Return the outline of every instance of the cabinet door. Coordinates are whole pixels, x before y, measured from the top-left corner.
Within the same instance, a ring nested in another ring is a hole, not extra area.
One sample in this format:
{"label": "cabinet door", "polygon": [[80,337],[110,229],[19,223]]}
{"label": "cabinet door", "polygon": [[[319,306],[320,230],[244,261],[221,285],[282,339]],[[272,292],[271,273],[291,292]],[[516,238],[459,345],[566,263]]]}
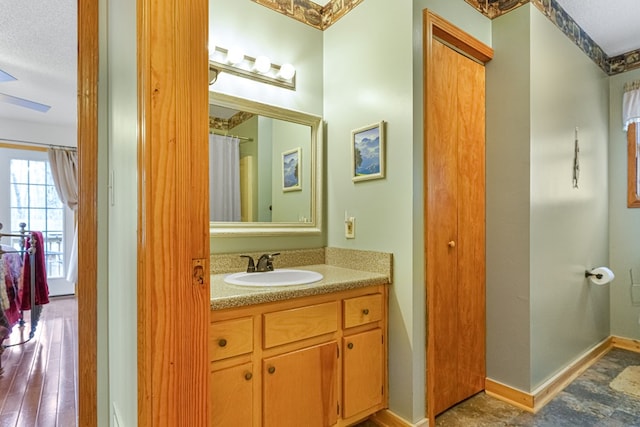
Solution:
{"label": "cabinet door", "polygon": [[384,350],[381,328],[343,338],[343,401],[344,406],[343,417],[347,418],[382,403],[383,394]]}
{"label": "cabinet door", "polygon": [[246,364],[211,372],[211,385],[210,418],[212,427],[251,427],[253,414],[253,378],[252,363],[246,363]]}
{"label": "cabinet door", "polygon": [[325,427],[334,425],[337,421],[337,413],[338,407],[336,395],[337,373],[337,343],[333,341],[328,343],[288,353],[263,360],[262,374],[263,378],[263,427]]}

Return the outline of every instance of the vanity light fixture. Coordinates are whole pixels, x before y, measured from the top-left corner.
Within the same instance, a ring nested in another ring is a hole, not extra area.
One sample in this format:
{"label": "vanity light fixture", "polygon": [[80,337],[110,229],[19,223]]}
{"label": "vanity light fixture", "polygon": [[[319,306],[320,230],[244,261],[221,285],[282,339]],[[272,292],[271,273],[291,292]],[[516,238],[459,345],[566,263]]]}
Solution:
{"label": "vanity light fixture", "polygon": [[285,64],[279,65],[271,62],[269,58],[262,55],[255,58],[244,54],[240,48],[233,47],[228,50],[219,46],[210,46],[209,59],[209,85],[213,84],[217,79],[219,72],[225,72],[234,75],[277,86],[293,90],[296,90],[296,71],[293,65],[289,64]]}
{"label": "vanity light fixture", "polygon": [[241,48],[237,46],[233,46],[228,50],[226,58],[228,63],[232,65],[237,66],[243,61],[245,57],[244,52]]}

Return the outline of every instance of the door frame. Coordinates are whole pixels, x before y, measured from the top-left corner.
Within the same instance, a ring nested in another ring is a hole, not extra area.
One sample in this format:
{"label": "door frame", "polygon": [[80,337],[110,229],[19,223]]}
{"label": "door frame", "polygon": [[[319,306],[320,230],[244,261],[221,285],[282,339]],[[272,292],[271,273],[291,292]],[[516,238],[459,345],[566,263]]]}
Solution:
{"label": "door frame", "polygon": [[78,90],[77,106],[78,122],[77,136],[78,154],[78,284],[77,288],[78,324],[78,350],[78,426],[97,427],[97,265],[98,253],[97,246],[98,226],[97,222],[98,190],[98,65],[98,48],[99,31],[98,18],[99,2],[77,0],[78,46],[77,80]]}
{"label": "door frame", "polygon": [[[169,426],[178,425],[207,426],[208,366],[209,266],[208,179],[204,171],[208,170],[207,120],[208,0],[137,0],[138,89],[138,266],[138,426]],[[98,137],[99,1],[78,1],[78,179],[79,183],[78,326],[78,389],[78,425],[85,427],[98,426],[97,354],[98,180]],[[193,273],[203,273],[202,281]]]}
{"label": "door frame", "polygon": [[[430,137],[429,110],[436,100],[433,100],[429,91],[429,83],[432,76],[430,71],[435,64],[431,56],[433,39],[439,40],[464,55],[478,62],[485,64],[493,58],[493,50],[478,40],[453,25],[428,9],[423,9],[423,78],[424,84],[423,91],[423,145],[426,147]],[[429,285],[425,275],[425,291],[427,312],[426,319],[426,329],[427,333],[426,346],[426,360],[425,409],[430,425],[435,425],[435,414],[433,410],[433,405],[429,404],[436,392],[433,382],[429,373],[429,368],[434,362],[434,354],[428,350],[433,346],[433,337],[428,326],[434,322],[434,311],[430,305],[430,298]],[[423,179],[424,221],[426,234],[428,193],[429,189],[426,170],[424,171]],[[427,151],[425,148],[424,152],[423,165],[427,164]],[[425,261],[427,252],[427,242],[425,237]]]}

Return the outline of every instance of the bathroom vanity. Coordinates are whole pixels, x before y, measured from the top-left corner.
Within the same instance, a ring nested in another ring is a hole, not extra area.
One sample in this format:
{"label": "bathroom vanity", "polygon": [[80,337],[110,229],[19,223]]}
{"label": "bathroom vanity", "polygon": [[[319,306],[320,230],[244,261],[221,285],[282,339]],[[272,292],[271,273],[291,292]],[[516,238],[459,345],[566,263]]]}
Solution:
{"label": "bathroom vanity", "polygon": [[210,365],[210,409],[212,426],[282,427],[287,426],[349,426],[387,407],[387,323],[388,275],[322,264],[302,267],[323,274],[323,280],[312,284],[281,287],[249,288],[224,283],[225,274],[211,275],[212,282],[209,343]]}

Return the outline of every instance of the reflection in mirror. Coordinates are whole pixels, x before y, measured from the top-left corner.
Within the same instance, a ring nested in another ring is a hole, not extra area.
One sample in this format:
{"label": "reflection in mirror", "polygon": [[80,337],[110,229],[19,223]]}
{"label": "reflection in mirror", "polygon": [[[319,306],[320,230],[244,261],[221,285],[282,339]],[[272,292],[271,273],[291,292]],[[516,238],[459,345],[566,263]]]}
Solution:
{"label": "reflection in mirror", "polygon": [[210,134],[209,138],[210,214],[212,235],[229,234],[265,233],[276,234],[320,232],[321,158],[320,117],[271,106],[210,91],[209,122]]}

